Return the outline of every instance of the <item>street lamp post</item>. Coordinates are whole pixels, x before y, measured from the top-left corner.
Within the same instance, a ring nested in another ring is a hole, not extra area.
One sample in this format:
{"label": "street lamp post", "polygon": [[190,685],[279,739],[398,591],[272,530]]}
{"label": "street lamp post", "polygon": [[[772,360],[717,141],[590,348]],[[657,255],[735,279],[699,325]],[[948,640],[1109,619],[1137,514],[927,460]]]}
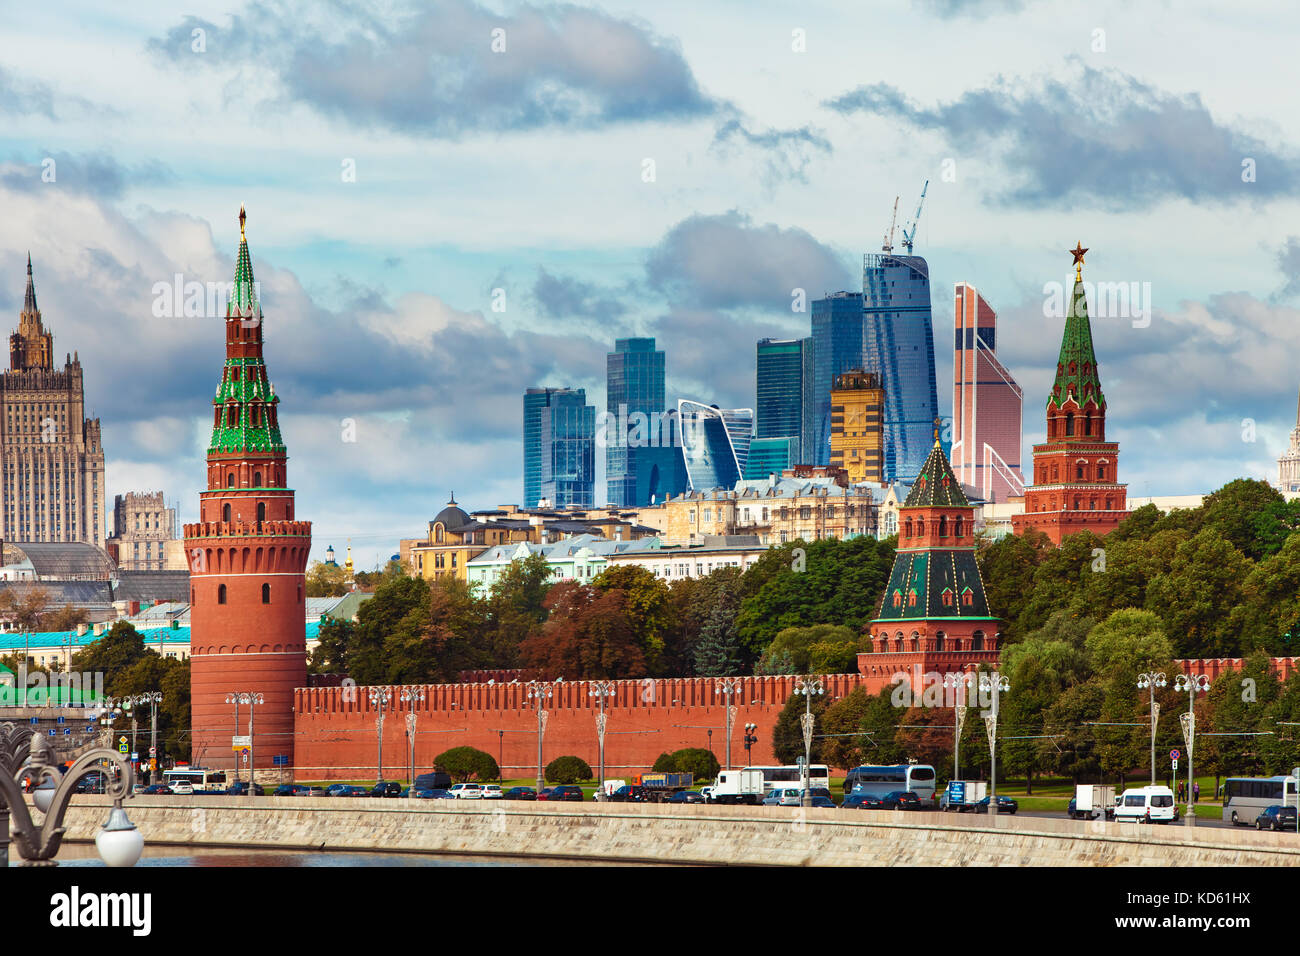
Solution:
{"label": "street lamp post", "polygon": [[1175,689],[1179,691],[1187,691],[1189,695],[1189,712],[1180,716],[1180,722],[1188,752],[1187,756],[1188,768],[1187,803],[1186,819],[1189,825],[1194,825],[1196,817],[1193,796],[1194,774],[1193,766],[1195,727],[1195,697],[1198,692],[1208,692],[1211,682],[1206,675],[1195,675],[1179,674],[1176,678]]}
{"label": "street lamp post", "polygon": [[415,705],[426,701],[426,691],[421,687],[402,687],[400,693],[400,700],[408,705],[408,712],[406,716],[406,728],[409,744],[410,782],[408,793],[410,798],[415,799],[415,785],[416,773],[415,750],[417,719]]}
{"label": "street lamp post", "polygon": [[370,688],[369,693],[370,702],[372,706],[378,706],[379,714],[376,725],[378,738],[377,781],[382,782],[383,778],[382,765],[383,731],[386,705],[392,701],[392,688],[382,687],[384,688]]}
{"label": "street lamp post", "polygon": [[990,675],[986,672],[979,675],[979,686],[982,693],[991,693],[992,707],[984,716],[990,748],[991,764],[989,803],[989,814],[995,816],[998,811],[996,796],[996,744],[1000,694],[1010,690],[1009,679],[996,673]]}
{"label": "street lamp post", "polygon": [[[241,695],[237,693],[227,695],[226,704],[234,704],[235,709],[234,716],[234,731],[231,737],[238,736],[239,724],[239,707],[241,700]],[[240,783],[239,772],[239,760],[237,755],[235,761],[235,783]]]}
{"label": "street lamp post", "polygon": [[960,741],[967,713],[967,689],[970,684],[970,675],[966,673],[949,673],[944,676],[944,688],[962,688],[957,695],[954,707],[955,720],[954,751],[954,780],[961,780],[959,755]]}
{"label": "street lamp post", "polygon": [[544,707],[545,702],[553,697],[553,687],[549,684],[535,680],[529,682],[527,686],[527,696],[529,700],[534,701],[538,726],[537,731],[537,758],[538,762],[537,777],[537,792],[539,799],[544,788],[543,753],[543,739],[548,715]]}
{"label": "street lamp post", "polygon": [[757,727],[757,723],[747,723],[744,728],[745,732],[743,739],[747,757],[746,761],[747,765],[752,765],[752,745],[758,741],[756,734]]}
{"label": "street lamp post", "polygon": [[599,754],[599,793],[603,793],[605,776],[605,738],[607,718],[605,711],[606,699],[613,695],[615,687],[614,681],[594,681],[589,683],[589,696],[597,698],[599,705],[599,711],[596,718]]}
{"label": "street lamp post", "polygon": [[[96,748],[77,757],[65,774],[59,770],[44,735],[10,724],[0,725],[0,869],[7,868],[12,814],[14,843],[26,866],[53,866],[64,836],[63,820],[77,783],[86,776],[97,772],[106,782],[105,790],[114,800],[108,819],[96,835],[95,843],[101,857],[108,866],[134,866],[142,853],[144,840],[122,809],[122,801],[130,796],[133,779],[131,767],[117,752],[104,748]],[[18,781],[25,777],[41,789],[32,796],[36,809],[44,815],[39,828],[33,821]],[[24,758],[21,746],[28,741],[28,755]],[[105,762],[111,765],[111,770],[102,767]]]}
{"label": "street lamp post", "polygon": [[731,770],[731,747],[732,729],[736,712],[736,708],[733,703],[733,695],[743,687],[741,678],[729,677],[720,679],[717,685],[717,692],[724,694],[726,698],[725,723],[726,749],[726,769]]}
{"label": "street lamp post", "polygon": [[1151,786],[1155,786],[1156,778],[1155,759],[1155,746],[1159,709],[1159,705],[1155,698],[1156,690],[1168,686],[1165,672],[1152,672],[1139,674],[1136,687],[1141,690],[1150,689],[1151,743]]}
{"label": "street lamp post", "polygon": [[824,686],[820,678],[806,677],[797,677],[795,681],[795,693],[805,695],[805,712],[801,717],[801,724],[805,746],[805,756],[801,784],[801,806],[809,806],[811,802],[808,790],[808,779],[811,757],[811,747],[814,725],[814,718],[811,712],[811,700],[813,696],[824,694]]}

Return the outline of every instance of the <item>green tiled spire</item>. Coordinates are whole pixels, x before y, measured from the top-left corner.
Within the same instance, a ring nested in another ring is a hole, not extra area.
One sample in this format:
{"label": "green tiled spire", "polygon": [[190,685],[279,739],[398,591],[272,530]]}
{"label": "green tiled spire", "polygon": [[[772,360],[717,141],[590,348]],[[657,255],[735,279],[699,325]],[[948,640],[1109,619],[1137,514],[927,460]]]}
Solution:
{"label": "green tiled spire", "polygon": [[237,310],[242,315],[257,314],[258,307],[253,272],[245,232],[246,214],[242,206],[240,213],[241,239],[238,251],[236,271],[229,306],[230,310]]}
{"label": "green tiled spire", "polygon": [[283,453],[285,449],[278,425],[272,425],[273,411],[280,402],[267,375],[261,351],[261,312],[254,290],[253,272],[244,229],[246,215],[240,208],[241,236],[234,283],[228,308],[227,322],[242,324],[250,308],[257,319],[255,326],[256,355],[232,355],[229,347],[221,381],[214,396],[214,405],[220,412],[211,436],[209,452],[246,452]]}
{"label": "green tiled spire", "polygon": [[969,507],[969,502],[955,476],[937,438],[934,446],[902,506],[906,508],[934,506],[943,507]]}
{"label": "green tiled spire", "polygon": [[1048,400],[1048,406],[1062,407],[1072,394],[1080,407],[1092,400],[1099,407],[1104,407],[1105,401],[1101,388],[1093,345],[1085,293],[1081,277],[1082,253],[1075,257],[1079,265],[1065,324],[1054,386]]}

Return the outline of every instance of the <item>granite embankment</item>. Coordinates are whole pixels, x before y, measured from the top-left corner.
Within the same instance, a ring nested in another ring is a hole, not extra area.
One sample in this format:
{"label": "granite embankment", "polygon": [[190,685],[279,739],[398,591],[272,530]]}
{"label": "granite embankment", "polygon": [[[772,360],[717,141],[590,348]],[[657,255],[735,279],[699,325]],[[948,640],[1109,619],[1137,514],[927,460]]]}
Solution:
{"label": "granite embankment", "polygon": [[[1300,864],[1300,845],[1290,835],[1206,827],[1117,825],[1022,817],[976,818],[941,814],[754,807],[677,806],[426,801],[303,798],[137,797],[126,802],[127,812],[150,844],[341,851],[388,851],[607,861],[729,865],[952,866],[1275,866]],[[67,840],[90,840],[107,815],[106,797],[78,797],[66,816]]]}

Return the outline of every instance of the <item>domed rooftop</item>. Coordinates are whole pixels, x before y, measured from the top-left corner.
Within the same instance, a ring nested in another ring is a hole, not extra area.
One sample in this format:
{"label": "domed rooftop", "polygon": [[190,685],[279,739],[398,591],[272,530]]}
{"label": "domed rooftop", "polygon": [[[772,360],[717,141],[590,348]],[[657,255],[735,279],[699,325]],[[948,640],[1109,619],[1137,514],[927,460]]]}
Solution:
{"label": "domed rooftop", "polygon": [[457,506],[453,492],[447,506],[439,512],[435,518],[434,523],[442,523],[445,529],[451,531],[471,523],[469,514]]}

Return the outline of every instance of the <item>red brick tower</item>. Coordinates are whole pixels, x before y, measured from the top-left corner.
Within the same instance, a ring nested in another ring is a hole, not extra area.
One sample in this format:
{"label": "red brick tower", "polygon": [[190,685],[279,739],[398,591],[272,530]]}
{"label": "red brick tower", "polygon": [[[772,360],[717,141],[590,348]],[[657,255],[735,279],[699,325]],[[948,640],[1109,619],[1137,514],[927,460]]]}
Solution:
{"label": "red brick tower", "polygon": [[293,691],[306,683],[304,573],[310,547],[310,522],[294,520],[294,493],[286,484],[286,452],[278,426],[278,402],[263,361],[263,324],[244,230],[245,214],[240,208],[241,237],[236,272],[225,321],[226,362],[214,399],[214,426],[207,458],[207,490],[200,493],[200,521],[183,528],[191,576],[193,762],[220,768],[234,767],[230,736],[248,734],[249,707],[241,707],[236,728],[234,707],[225,702],[231,693],[262,693],[265,702],[255,708],[253,754],[256,768],[272,767],[276,756],[284,754],[292,767],[294,755]]}
{"label": "red brick tower", "polygon": [[1075,244],[1076,281],[1062,339],[1055,382],[1046,406],[1047,442],[1034,446],[1033,485],[1025,490],[1025,514],[1012,516],[1013,530],[1019,535],[1032,526],[1044,532],[1057,546],[1068,535],[1087,530],[1101,536],[1111,532],[1127,515],[1126,486],[1117,482],[1118,443],[1105,441],[1106,402],[1100,384],[1081,273],[1085,249]]}

